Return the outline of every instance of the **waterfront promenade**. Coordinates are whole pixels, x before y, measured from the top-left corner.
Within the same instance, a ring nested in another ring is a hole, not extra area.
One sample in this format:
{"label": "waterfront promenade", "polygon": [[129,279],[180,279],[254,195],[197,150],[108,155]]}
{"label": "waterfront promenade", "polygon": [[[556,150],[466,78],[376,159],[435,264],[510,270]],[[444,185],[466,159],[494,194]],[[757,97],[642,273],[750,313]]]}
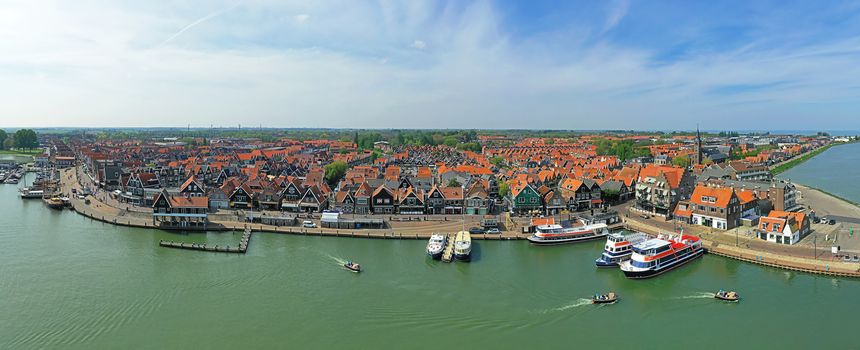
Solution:
{"label": "waterfront promenade", "polygon": [[[478,225],[478,218],[468,216],[465,225],[461,220],[438,221],[393,221],[388,223],[393,227],[386,229],[364,229],[354,230],[319,228],[307,228],[292,226],[277,226],[233,220],[237,215],[233,213],[212,215],[207,229],[211,231],[235,231],[250,227],[255,231],[264,232],[301,235],[389,239],[427,239],[436,232],[452,233]],[[80,214],[102,222],[124,226],[157,229],[153,224],[150,210],[121,204],[102,191],[100,191],[89,197],[90,203],[75,197],[71,198],[72,207]],[[64,169],[61,174],[61,187],[63,193],[71,193],[72,188],[80,190],[82,185],[78,182],[77,173],[74,169]],[[529,235],[511,231],[504,231],[500,234],[473,234],[471,238],[479,240],[511,240],[524,239]]]}

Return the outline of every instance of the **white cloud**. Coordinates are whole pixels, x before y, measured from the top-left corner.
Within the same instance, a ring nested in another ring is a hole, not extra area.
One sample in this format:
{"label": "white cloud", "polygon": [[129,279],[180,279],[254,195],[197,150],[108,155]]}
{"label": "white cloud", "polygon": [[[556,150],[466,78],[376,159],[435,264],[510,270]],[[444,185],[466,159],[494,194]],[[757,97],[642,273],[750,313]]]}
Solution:
{"label": "white cloud", "polygon": [[310,15],[306,14],[301,14],[294,16],[295,21],[301,24],[306,22],[310,17]]}
{"label": "white cloud", "polygon": [[[245,2],[227,15],[211,15],[229,7],[185,0],[158,4],[138,2],[51,3],[27,0],[6,4],[0,14],[0,120],[1,126],[195,126],[249,124],[283,127],[445,127],[540,128],[691,128],[698,120],[706,128],[728,128],[716,123],[744,126],[782,125],[788,116],[821,116],[813,108],[796,108],[798,104],[855,104],[860,67],[855,64],[858,40],[763,51],[749,49],[689,57],[657,67],[650,64],[654,52],[605,43],[569,45],[560,49],[541,36],[528,37],[528,46],[510,35],[493,7],[484,2],[470,3],[464,8],[433,9],[426,4],[387,2],[382,10],[364,2],[325,1],[302,3],[260,0]],[[860,129],[857,119],[848,119],[856,109],[844,108],[830,117],[816,119],[816,128],[840,127],[843,120]],[[722,86],[766,84],[785,81],[773,87],[740,94],[717,95],[712,92]],[[293,31],[297,13],[314,13],[313,26]],[[156,48],[161,41],[181,34],[182,44]],[[211,16],[200,26],[201,12]],[[417,56],[414,49],[426,50]]]}
{"label": "white cloud", "polygon": [[604,26],[604,32],[608,31],[612,29],[620,23],[622,19],[626,16],[629,9],[630,4],[629,0],[613,0],[610,4],[609,12]]}
{"label": "white cloud", "polygon": [[411,45],[411,47],[417,49],[422,50],[426,47],[426,43],[424,41],[420,40],[415,40]]}

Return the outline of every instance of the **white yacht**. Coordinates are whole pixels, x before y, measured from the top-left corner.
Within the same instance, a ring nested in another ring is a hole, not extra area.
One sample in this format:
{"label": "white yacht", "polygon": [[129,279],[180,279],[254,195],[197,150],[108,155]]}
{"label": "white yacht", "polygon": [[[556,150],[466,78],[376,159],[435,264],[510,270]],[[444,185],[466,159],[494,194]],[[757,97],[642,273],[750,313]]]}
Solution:
{"label": "white yacht", "polygon": [[426,250],[428,255],[432,258],[437,260],[440,259],[442,255],[447,242],[447,236],[442,234],[433,234],[430,238]]}
{"label": "white yacht", "polygon": [[454,242],[454,259],[461,261],[471,261],[471,245],[472,245],[470,233],[467,231],[461,231],[456,234]]}

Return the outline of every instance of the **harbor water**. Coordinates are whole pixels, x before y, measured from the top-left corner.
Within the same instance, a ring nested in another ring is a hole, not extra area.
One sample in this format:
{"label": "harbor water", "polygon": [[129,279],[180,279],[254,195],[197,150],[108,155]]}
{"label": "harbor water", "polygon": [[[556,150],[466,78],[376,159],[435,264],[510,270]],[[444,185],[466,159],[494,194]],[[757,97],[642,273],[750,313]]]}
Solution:
{"label": "harbor water", "polygon": [[860,202],[860,186],[856,186],[860,181],[860,142],[850,144],[834,146],[807,161],[780,174],[780,178],[817,188],[855,202]]}
{"label": "harbor water", "polygon": [[[256,233],[246,255],[198,252],[158,247],[159,239],[216,244],[237,244],[242,232],[181,234],[111,226],[65,211],[50,210],[39,200],[19,200],[14,185],[1,185],[0,198],[0,349],[52,348],[75,349],[124,348],[181,349],[289,348],[296,349],[446,348],[546,349],[569,348],[773,348],[792,349],[860,347],[860,340],[852,333],[860,306],[855,300],[860,291],[860,282],[785,271],[708,256],[651,280],[627,280],[618,269],[595,269],[593,260],[600,255],[603,242],[537,248],[524,241],[475,241],[472,263],[443,263],[426,258],[424,241],[310,237]],[[621,301],[612,305],[592,306],[587,299],[595,292],[618,292]],[[735,304],[715,301],[711,294],[721,288],[739,291],[744,300]],[[347,273],[340,265],[349,258],[362,264],[362,274]]]}

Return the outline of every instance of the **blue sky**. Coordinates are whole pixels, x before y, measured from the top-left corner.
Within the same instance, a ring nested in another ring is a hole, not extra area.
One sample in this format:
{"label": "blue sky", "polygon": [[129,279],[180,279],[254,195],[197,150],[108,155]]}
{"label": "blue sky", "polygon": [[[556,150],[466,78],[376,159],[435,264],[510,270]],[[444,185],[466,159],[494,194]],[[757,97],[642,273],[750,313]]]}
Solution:
{"label": "blue sky", "polygon": [[697,123],[707,130],[794,129],[860,130],[860,38],[860,2],[856,1],[533,1],[287,1],[245,0],[118,1],[96,0],[67,1],[9,0],[0,7],[0,126],[227,126],[421,128],[646,129],[692,129]]}

